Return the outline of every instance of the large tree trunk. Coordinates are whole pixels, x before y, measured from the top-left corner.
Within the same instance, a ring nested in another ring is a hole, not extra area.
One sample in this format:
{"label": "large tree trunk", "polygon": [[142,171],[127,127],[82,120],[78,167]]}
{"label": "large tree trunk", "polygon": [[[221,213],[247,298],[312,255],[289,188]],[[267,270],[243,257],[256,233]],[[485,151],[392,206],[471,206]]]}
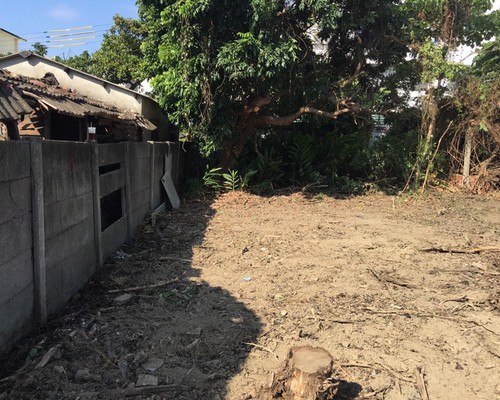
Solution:
{"label": "large tree trunk", "polygon": [[472,151],[473,133],[473,128],[470,126],[466,133],[465,138],[464,151],[463,174],[463,187],[469,187],[470,165]]}
{"label": "large tree trunk", "polygon": [[246,125],[238,128],[235,132],[232,138],[225,143],[221,151],[219,158],[218,166],[225,172],[231,169],[233,169],[248,139],[254,134],[256,129],[254,125]]}

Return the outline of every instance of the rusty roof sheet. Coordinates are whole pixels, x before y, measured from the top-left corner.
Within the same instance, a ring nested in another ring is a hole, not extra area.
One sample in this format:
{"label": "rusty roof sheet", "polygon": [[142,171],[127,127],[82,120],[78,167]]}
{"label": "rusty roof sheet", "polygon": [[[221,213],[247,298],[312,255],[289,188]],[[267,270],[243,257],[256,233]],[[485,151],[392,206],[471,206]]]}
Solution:
{"label": "rusty roof sheet", "polygon": [[95,116],[118,120],[124,120],[133,122],[137,126],[146,130],[152,131],[157,128],[152,122],[148,120],[140,114],[120,110],[113,106],[104,102],[84,96],[80,96],[75,91],[55,85],[51,85],[41,80],[22,76],[0,69],[0,82],[7,82],[17,89],[24,97],[28,97],[36,100],[41,107],[47,109],[51,109],[70,116],[78,118],[83,118],[86,116]]}
{"label": "rusty roof sheet", "polygon": [[30,114],[33,110],[12,85],[4,81],[0,81],[0,121],[16,120],[20,119],[22,115]]}

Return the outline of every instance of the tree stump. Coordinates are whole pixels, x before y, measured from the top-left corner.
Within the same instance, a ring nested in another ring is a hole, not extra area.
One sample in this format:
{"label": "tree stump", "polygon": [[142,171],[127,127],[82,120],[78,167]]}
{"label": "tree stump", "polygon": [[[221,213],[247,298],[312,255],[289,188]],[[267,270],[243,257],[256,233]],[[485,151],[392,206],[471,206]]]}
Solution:
{"label": "tree stump", "polygon": [[270,388],[262,389],[259,396],[259,400],[283,399],[288,400],[329,400],[334,399],[338,389],[338,382],[332,377],[333,371],[333,361],[332,357],[328,351],[320,347],[304,346],[295,347],[290,350],[282,368],[274,376]]}

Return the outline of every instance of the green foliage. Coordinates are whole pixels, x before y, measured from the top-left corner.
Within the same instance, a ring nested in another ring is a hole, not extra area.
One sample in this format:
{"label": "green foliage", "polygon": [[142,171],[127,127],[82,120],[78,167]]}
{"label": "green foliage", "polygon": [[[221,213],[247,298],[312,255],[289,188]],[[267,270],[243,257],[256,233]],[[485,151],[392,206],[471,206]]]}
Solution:
{"label": "green foliage", "polygon": [[496,38],[495,40],[485,44],[474,59],[473,64],[473,74],[477,77],[482,77],[486,80],[490,81],[495,79],[499,79],[500,75],[500,38]]}
{"label": "green foliage", "polygon": [[308,134],[295,134],[293,137],[292,144],[289,151],[289,154],[294,171],[294,175],[293,180],[303,182],[307,182],[313,178],[314,172],[313,162],[316,155],[316,148],[313,137]]}
{"label": "green foliage", "polygon": [[[347,2],[336,2],[328,0],[287,1],[241,0],[205,1],[183,0],[171,1],[139,0],[139,14],[149,31],[142,48],[146,57],[143,66],[152,80],[156,98],[165,109],[171,121],[179,126],[183,137],[200,142],[205,154],[216,152],[238,135],[237,129],[258,128],[268,123],[253,123],[242,115],[251,112],[256,119],[263,114],[274,116],[289,115],[304,105],[317,102],[329,111],[336,111],[337,105],[330,91],[338,90],[338,98],[367,95],[363,91],[380,85],[374,76],[387,68],[387,62],[404,57],[406,50],[403,46],[392,47],[390,57],[385,50],[384,43],[389,41],[392,25],[383,30],[378,29],[382,22],[391,22],[395,0],[378,0]],[[317,37],[332,43],[330,56],[323,57],[315,53],[310,34],[310,27],[315,27]],[[362,81],[350,78],[359,63],[367,67]],[[376,68],[365,63],[368,57],[382,61]],[[250,109],[256,100],[262,98],[270,99],[266,104]],[[362,32],[363,40],[353,37],[353,32]],[[376,42],[377,49],[372,51]]]}
{"label": "green foliage", "polygon": [[271,187],[275,184],[280,182],[284,175],[284,163],[281,155],[276,154],[274,147],[268,147],[262,150],[264,151],[258,156],[256,163],[255,168],[257,172],[255,174],[257,181]]}
{"label": "green foliage", "polygon": [[93,74],[93,66],[92,55],[88,51],[84,51],[79,55],[73,56],[66,59],[63,59],[57,56],[55,57],[56,61],[60,62],[71,67],[90,74]]}
{"label": "green foliage", "polygon": [[46,56],[48,51],[48,47],[40,42],[36,42],[32,44],[32,49],[35,54],[42,56]]}
{"label": "green foliage", "polygon": [[145,29],[142,23],[136,20],[124,18],[118,15],[114,15],[114,25],[103,36],[103,40],[100,49],[91,54],[87,51],[82,52],[82,54],[64,59],[56,56],[56,60],[71,67],[107,80],[116,83],[128,83],[133,88],[143,80],[145,76],[141,65],[143,58],[140,47],[145,35]]}
{"label": "green foliage", "polygon": [[[225,170],[206,170],[204,179],[217,190],[239,187],[264,191],[280,185],[326,182],[350,191],[358,191],[357,182],[363,179],[404,181],[414,172],[417,184],[439,172],[441,154],[434,152],[439,138],[449,121],[441,114],[444,103],[450,102],[451,85],[444,85],[445,80],[456,81],[471,72],[450,59],[450,53],[461,44],[476,44],[499,34],[498,12],[486,13],[491,6],[491,0],[138,0],[140,20],[147,29],[141,49],[145,56],[141,68],[152,79],[155,97],[165,109],[171,121],[178,125],[183,137],[196,142],[204,155],[213,156],[208,164],[213,165],[218,152],[222,155],[219,161]],[[476,60],[474,72],[493,81],[498,70],[498,41],[490,45]],[[370,114],[398,115],[386,137],[370,145],[373,128]],[[409,93],[423,82],[426,92],[420,105],[422,112],[408,111]],[[326,50],[324,54],[315,51],[314,40],[322,40]],[[241,157],[237,165],[220,161],[224,157]],[[486,120],[479,119],[479,131],[489,130]],[[318,122],[320,115],[331,119],[327,123]],[[345,115],[333,114],[345,110]]]}
{"label": "green foliage", "polygon": [[218,190],[222,188],[221,181],[222,174],[221,172],[221,168],[215,167],[217,168],[211,168],[211,170],[207,164],[206,169],[202,179],[203,185],[205,187],[214,190]]}
{"label": "green foliage", "polygon": [[124,18],[118,15],[114,15],[114,25],[103,36],[103,40],[100,48],[92,56],[92,68],[93,74],[115,83],[129,83],[134,86],[140,83],[144,78],[141,67],[142,55],[140,47],[145,35],[145,28],[141,22],[137,20]]}
{"label": "green foliage", "polygon": [[227,173],[223,173],[222,176],[224,180],[223,184],[225,189],[230,191],[234,191],[240,189],[242,186],[242,181],[241,177],[237,171],[233,170],[229,170]]}

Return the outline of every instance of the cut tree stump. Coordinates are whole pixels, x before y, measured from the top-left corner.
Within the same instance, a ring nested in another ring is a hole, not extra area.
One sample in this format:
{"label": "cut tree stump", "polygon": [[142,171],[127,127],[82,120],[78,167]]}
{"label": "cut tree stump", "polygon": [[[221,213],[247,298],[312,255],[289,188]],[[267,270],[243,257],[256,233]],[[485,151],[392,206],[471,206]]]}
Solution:
{"label": "cut tree stump", "polygon": [[274,376],[270,387],[262,389],[259,394],[259,400],[283,399],[288,400],[333,400],[338,390],[338,382],[333,377],[333,360],[331,354],[326,350],[320,347],[304,346],[292,348],[289,352],[282,367]]}

